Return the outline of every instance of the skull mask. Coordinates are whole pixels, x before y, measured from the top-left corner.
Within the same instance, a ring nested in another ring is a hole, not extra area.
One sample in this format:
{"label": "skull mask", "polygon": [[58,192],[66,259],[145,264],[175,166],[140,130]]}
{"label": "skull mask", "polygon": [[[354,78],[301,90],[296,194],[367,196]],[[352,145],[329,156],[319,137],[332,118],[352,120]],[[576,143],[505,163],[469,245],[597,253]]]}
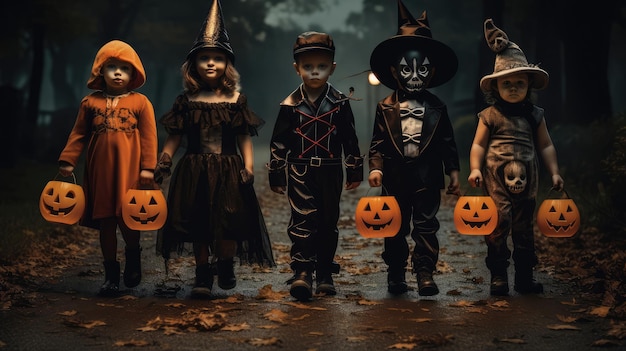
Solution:
{"label": "skull mask", "polygon": [[410,94],[419,92],[427,88],[433,76],[435,68],[431,64],[429,59],[423,52],[416,50],[409,50],[399,57],[396,66],[392,68],[392,72],[397,81],[400,88]]}
{"label": "skull mask", "polygon": [[520,162],[516,161],[511,161],[505,166],[504,171],[504,177],[505,183],[508,189],[511,193],[516,194],[521,193],[525,189],[527,182],[526,168],[524,164]]}

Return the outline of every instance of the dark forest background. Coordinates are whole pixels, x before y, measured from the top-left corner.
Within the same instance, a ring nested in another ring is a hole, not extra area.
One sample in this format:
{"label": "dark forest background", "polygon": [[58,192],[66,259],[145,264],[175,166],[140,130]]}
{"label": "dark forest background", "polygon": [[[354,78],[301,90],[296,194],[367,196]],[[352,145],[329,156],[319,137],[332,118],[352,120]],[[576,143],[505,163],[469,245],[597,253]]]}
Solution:
{"label": "dark forest background", "polygon": [[[459,58],[459,70],[453,80],[433,91],[448,104],[462,157],[467,158],[476,122],[475,115],[484,105],[478,87],[479,78],[493,71],[494,54],[488,50],[483,36],[482,25],[485,18],[493,18],[496,25],[506,31],[510,39],[520,45],[531,63],[537,63],[551,74],[549,88],[538,93],[538,104],[546,109],[548,125],[559,155],[559,161],[568,191],[583,209],[585,223],[608,231],[623,232],[626,222],[622,215],[626,212],[626,121],[626,0],[599,0],[581,5],[562,0],[403,0],[415,17],[426,9],[434,38],[452,46]],[[54,165],[72,127],[81,98],[89,92],[86,83],[96,50],[109,40],[122,39],[132,45],[140,55],[147,73],[147,83],[139,90],[152,100],[158,118],[168,110],[182,87],[179,69],[205,17],[211,1],[127,0],[23,0],[2,2],[0,14],[0,120],[1,172],[8,172],[28,161]],[[357,118],[357,130],[364,149],[368,146],[375,102],[389,92],[384,86],[370,86],[366,81],[371,51],[381,41],[395,34],[397,29],[397,2],[392,0],[222,0],[224,17],[242,78],[243,90],[253,108],[267,123],[254,145],[264,151],[280,101],[301,83],[292,68],[291,48],[297,35],[306,30],[329,31],[335,38],[337,69],[330,82],[345,93],[354,88],[353,109]],[[354,6],[344,23],[314,22],[306,25],[287,16],[280,16],[272,22],[266,20],[274,13],[305,15]],[[159,139],[164,140],[166,134],[160,131]]]}

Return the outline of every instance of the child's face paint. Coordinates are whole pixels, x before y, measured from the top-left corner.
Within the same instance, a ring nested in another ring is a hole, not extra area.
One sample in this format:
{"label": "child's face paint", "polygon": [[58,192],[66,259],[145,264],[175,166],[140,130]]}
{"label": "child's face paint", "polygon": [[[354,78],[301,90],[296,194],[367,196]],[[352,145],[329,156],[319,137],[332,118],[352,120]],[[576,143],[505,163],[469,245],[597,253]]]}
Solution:
{"label": "child's face paint", "polygon": [[431,64],[429,58],[423,53],[417,50],[411,50],[404,53],[398,60],[396,66],[392,67],[392,73],[396,79],[400,88],[409,93],[415,93],[423,90],[427,88],[434,74],[435,69]]}

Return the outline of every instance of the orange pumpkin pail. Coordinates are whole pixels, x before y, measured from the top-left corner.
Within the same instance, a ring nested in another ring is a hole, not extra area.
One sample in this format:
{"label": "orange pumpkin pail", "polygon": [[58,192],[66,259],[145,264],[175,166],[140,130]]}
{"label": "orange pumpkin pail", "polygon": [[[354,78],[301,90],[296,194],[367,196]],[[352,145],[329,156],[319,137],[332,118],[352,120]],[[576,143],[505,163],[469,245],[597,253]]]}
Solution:
{"label": "orange pumpkin pail", "polygon": [[157,230],[163,227],[167,218],[167,207],[166,200],[162,192],[155,183],[152,189],[129,189],[123,198],[122,209],[122,218],[124,222],[130,229],[144,231]]}
{"label": "orange pumpkin pail", "polygon": [[360,199],[357,204],[355,214],[355,222],[357,231],[364,237],[369,238],[376,238],[393,237],[399,232],[401,225],[401,212],[397,201],[394,196],[386,195],[378,196],[365,196]]}
{"label": "orange pumpkin pail", "polygon": [[538,209],[536,219],[539,230],[547,237],[571,237],[577,233],[580,227],[580,213],[573,199],[569,197],[568,193],[563,189],[561,198],[556,199],[550,198],[550,194],[555,189],[550,189],[548,196],[541,204]]}
{"label": "orange pumpkin pail", "polygon": [[457,230],[460,234],[467,235],[490,235],[496,228],[498,221],[498,213],[496,205],[492,198],[487,195],[465,195],[459,196],[454,209],[454,223]]}
{"label": "orange pumpkin pail", "polygon": [[73,182],[59,181],[55,178],[47,183],[40,196],[39,206],[41,214],[46,221],[72,225],[78,222],[82,216],[85,208],[85,197],[82,187],[76,183],[75,175],[72,172]]}

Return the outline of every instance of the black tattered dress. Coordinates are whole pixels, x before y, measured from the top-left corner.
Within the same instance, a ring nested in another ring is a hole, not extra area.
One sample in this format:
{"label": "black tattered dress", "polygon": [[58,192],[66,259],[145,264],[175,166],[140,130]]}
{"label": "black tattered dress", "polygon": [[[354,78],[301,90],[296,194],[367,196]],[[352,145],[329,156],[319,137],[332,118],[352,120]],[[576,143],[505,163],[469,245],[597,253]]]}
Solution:
{"label": "black tattered dress", "polygon": [[252,184],[242,184],[240,172],[244,167],[243,161],[237,149],[237,135],[257,135],[257,130],[264,122],[249,109],[246,98],[242,93],[235,103],[209,103],[189,100],[186,95],[179,95],[170,111],[161,118],[160,122],[170,135],[183,135],[186,139],[186,152],[177,162],[171,178],[168,194],[168,219],[163,229],[159,232],[158,247],[163,257],[169,258],[172,251],[182,252],[183,245],[190,242],[210,244],[211,254],[215,255],[215,243],[221,240],[234,240],[238,242],[238,256],[242,263],[257,263],[267,265],[275,265],[267,230]]}

